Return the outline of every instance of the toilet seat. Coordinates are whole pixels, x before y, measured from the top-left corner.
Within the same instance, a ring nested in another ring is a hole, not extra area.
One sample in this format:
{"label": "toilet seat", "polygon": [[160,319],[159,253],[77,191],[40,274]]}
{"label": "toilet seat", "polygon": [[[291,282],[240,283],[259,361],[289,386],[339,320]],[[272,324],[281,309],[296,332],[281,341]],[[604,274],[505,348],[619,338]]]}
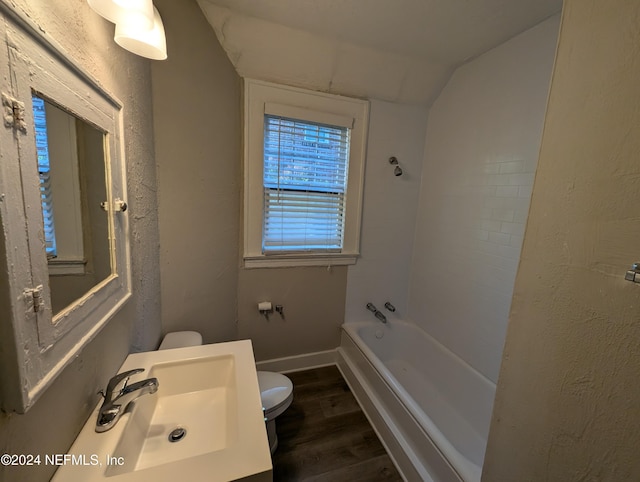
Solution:
{"label": "toilet seat", "polygon": [[261,394],[262,403],[265,410],[265,416],[269,419],[275,418],[286,410],[290,404],[293,398],[293,385],[290,379],[283,374],[271,372],[257,371],[258,381]]}

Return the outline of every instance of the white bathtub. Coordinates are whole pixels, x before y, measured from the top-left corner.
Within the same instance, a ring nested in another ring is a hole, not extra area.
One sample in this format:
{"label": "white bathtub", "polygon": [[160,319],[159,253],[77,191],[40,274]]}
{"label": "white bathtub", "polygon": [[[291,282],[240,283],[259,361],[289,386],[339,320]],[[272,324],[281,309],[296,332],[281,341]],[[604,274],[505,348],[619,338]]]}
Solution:
{"label": "white bathtub", "polygon": [[414,324],[402,321],[390,321],[386,324],[367,322],[347,322],[343,327],[341,345],[338,351],[338,365],[362,406],[407,480],[460,481],[471,482],[480,480],[495,390],[494,384]]}

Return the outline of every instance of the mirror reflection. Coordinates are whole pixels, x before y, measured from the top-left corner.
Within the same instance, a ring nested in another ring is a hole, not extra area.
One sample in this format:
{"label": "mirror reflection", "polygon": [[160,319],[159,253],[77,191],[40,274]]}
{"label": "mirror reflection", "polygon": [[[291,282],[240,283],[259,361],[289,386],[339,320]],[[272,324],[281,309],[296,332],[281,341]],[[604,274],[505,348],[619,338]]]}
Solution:
{"label": "mirror reflection", "polygon": [[45,245],[48,263],[52,310],[54,315],[81,297],[93,287],[111,275],[112,271],[109,241],[109,215],[101,207],[101,203],[107,199],[105,149],[104,133],[38,95],[33,93],[32,100],[34,114],[36,147],[44,225]]}

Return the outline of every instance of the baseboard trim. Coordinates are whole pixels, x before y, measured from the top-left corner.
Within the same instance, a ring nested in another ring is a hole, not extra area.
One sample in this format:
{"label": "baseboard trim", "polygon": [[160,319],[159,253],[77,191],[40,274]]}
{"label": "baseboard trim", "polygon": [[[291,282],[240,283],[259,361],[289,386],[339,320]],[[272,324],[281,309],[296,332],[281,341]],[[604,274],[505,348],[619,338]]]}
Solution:
{"label": "baseboard trim", "polygon": [[337,353],[335,349],[325,351],[298,355],[262,361],[256,363],[257,369],[263,371],[270,371],[282,373],[288,373],[334,365],[336,364],[336,359]]}

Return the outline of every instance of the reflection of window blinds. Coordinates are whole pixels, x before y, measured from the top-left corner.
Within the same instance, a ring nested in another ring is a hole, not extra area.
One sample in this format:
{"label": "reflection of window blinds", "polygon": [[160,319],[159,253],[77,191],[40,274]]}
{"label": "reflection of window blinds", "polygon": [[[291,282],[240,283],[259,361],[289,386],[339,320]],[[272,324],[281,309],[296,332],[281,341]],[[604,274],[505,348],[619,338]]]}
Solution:
{"label": "reflection of window blinds", "polygon": [[263,252],[328,251],[341,251],[344,232],[345,202],[348,168],[350,130],[345,127],[324,125],[266,114],[264,121],[264,177]]}
{"label": "reflection of window blinds", "polygon": [[34,114],[35,136],[40,184],[41,199],[44,223],[44,229],[47,257],[51,258],[56,256],[56,244],[53,211],[53,205],[50,174],[50,168],[48,147],[47,130],[44,100],[32,95],[32,101]]}

